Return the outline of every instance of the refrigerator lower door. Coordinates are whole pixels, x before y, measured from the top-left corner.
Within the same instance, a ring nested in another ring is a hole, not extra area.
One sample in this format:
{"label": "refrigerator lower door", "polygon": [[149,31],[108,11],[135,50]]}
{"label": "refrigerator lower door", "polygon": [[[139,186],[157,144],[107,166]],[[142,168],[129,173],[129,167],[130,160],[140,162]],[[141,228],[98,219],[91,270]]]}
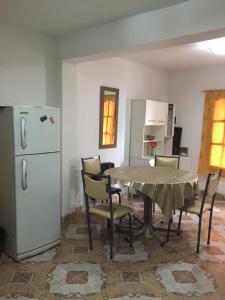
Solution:
{"label": "refrigerator lower door", "polygon": [[56,243],[60,238],[60,163],[60,152],[54,153],[33,155],[15,156],[16,188],[15,192],[16,206],[16,246],[17,257],[14,259],[22,258],[36,254],[45,250],[47,246]]}

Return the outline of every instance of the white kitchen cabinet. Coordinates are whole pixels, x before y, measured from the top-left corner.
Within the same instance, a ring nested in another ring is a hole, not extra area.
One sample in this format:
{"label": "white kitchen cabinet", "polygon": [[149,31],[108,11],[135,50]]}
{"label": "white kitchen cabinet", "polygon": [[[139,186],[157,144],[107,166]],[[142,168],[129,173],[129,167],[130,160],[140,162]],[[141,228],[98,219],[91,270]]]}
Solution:
{"label": "white kitchen cabinet", "polygon": [[168,155],[172,155],[172,144],[173,136],[174,118],[174,114],[175,106],[164,102],[160,102],[149,100],[133,100],[131,104],[131,114],[130,137],[130,150],[129,157],[130,165],[138,164],[137,162],[141,165],[140,161],[143,161],[144,166],[151,157],[150,148],[149,144],[156,141],[157,145],[154,150],[154,154]]}
{"label": "white kitchen cabinet", "polygon": [[166,125],[168,120],[168,103],[150,100],[145,100],[146,102],[145,120],[145,124],[148,125]]}

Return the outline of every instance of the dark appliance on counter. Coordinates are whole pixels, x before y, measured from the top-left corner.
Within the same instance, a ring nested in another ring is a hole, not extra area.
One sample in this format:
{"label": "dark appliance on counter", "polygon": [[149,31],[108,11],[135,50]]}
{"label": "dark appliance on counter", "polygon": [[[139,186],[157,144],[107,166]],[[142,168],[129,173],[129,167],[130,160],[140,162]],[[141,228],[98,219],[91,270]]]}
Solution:
{"label": "dark appliance on counter", "polygon": [[179,155],[180,153],[180,147],[181,139],[182,131],[182,127],[174,127],[173,145],[172,150],[172,154],[175,155]]}

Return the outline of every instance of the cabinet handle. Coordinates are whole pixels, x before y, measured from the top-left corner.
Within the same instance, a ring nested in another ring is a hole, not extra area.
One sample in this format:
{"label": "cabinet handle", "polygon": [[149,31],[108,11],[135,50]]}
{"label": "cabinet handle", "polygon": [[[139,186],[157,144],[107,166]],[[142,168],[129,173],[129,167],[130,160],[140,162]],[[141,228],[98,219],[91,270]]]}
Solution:
{"label": "cabinet handle", "polygon": [[148,121],[153,122],[167,123],[167,121],[165,120],[156,120],[148,119]]}

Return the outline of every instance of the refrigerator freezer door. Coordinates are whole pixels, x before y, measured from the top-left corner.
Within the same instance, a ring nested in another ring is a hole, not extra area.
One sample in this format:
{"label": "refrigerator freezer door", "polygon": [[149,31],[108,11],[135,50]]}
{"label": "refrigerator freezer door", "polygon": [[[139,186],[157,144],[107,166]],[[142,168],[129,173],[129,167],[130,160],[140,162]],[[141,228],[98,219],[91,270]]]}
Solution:
{"label": "refrigerator freezer door", "polygon": [[15,158],[16,182],[16,189],[15,193],[16,203],[16,232],[17,254],[19,255],[44,246],[52,242],[60,239],[60,153],[49,153],[47,154],[17,156]]}
{"label": "refrigerator freezer door", "polygon": [[53,152],[60,151],[60,110],[57,108],[53,109],[47,108],[29,108],[13,107],[14,137],[14,154],[19,155],[40,153]]}

